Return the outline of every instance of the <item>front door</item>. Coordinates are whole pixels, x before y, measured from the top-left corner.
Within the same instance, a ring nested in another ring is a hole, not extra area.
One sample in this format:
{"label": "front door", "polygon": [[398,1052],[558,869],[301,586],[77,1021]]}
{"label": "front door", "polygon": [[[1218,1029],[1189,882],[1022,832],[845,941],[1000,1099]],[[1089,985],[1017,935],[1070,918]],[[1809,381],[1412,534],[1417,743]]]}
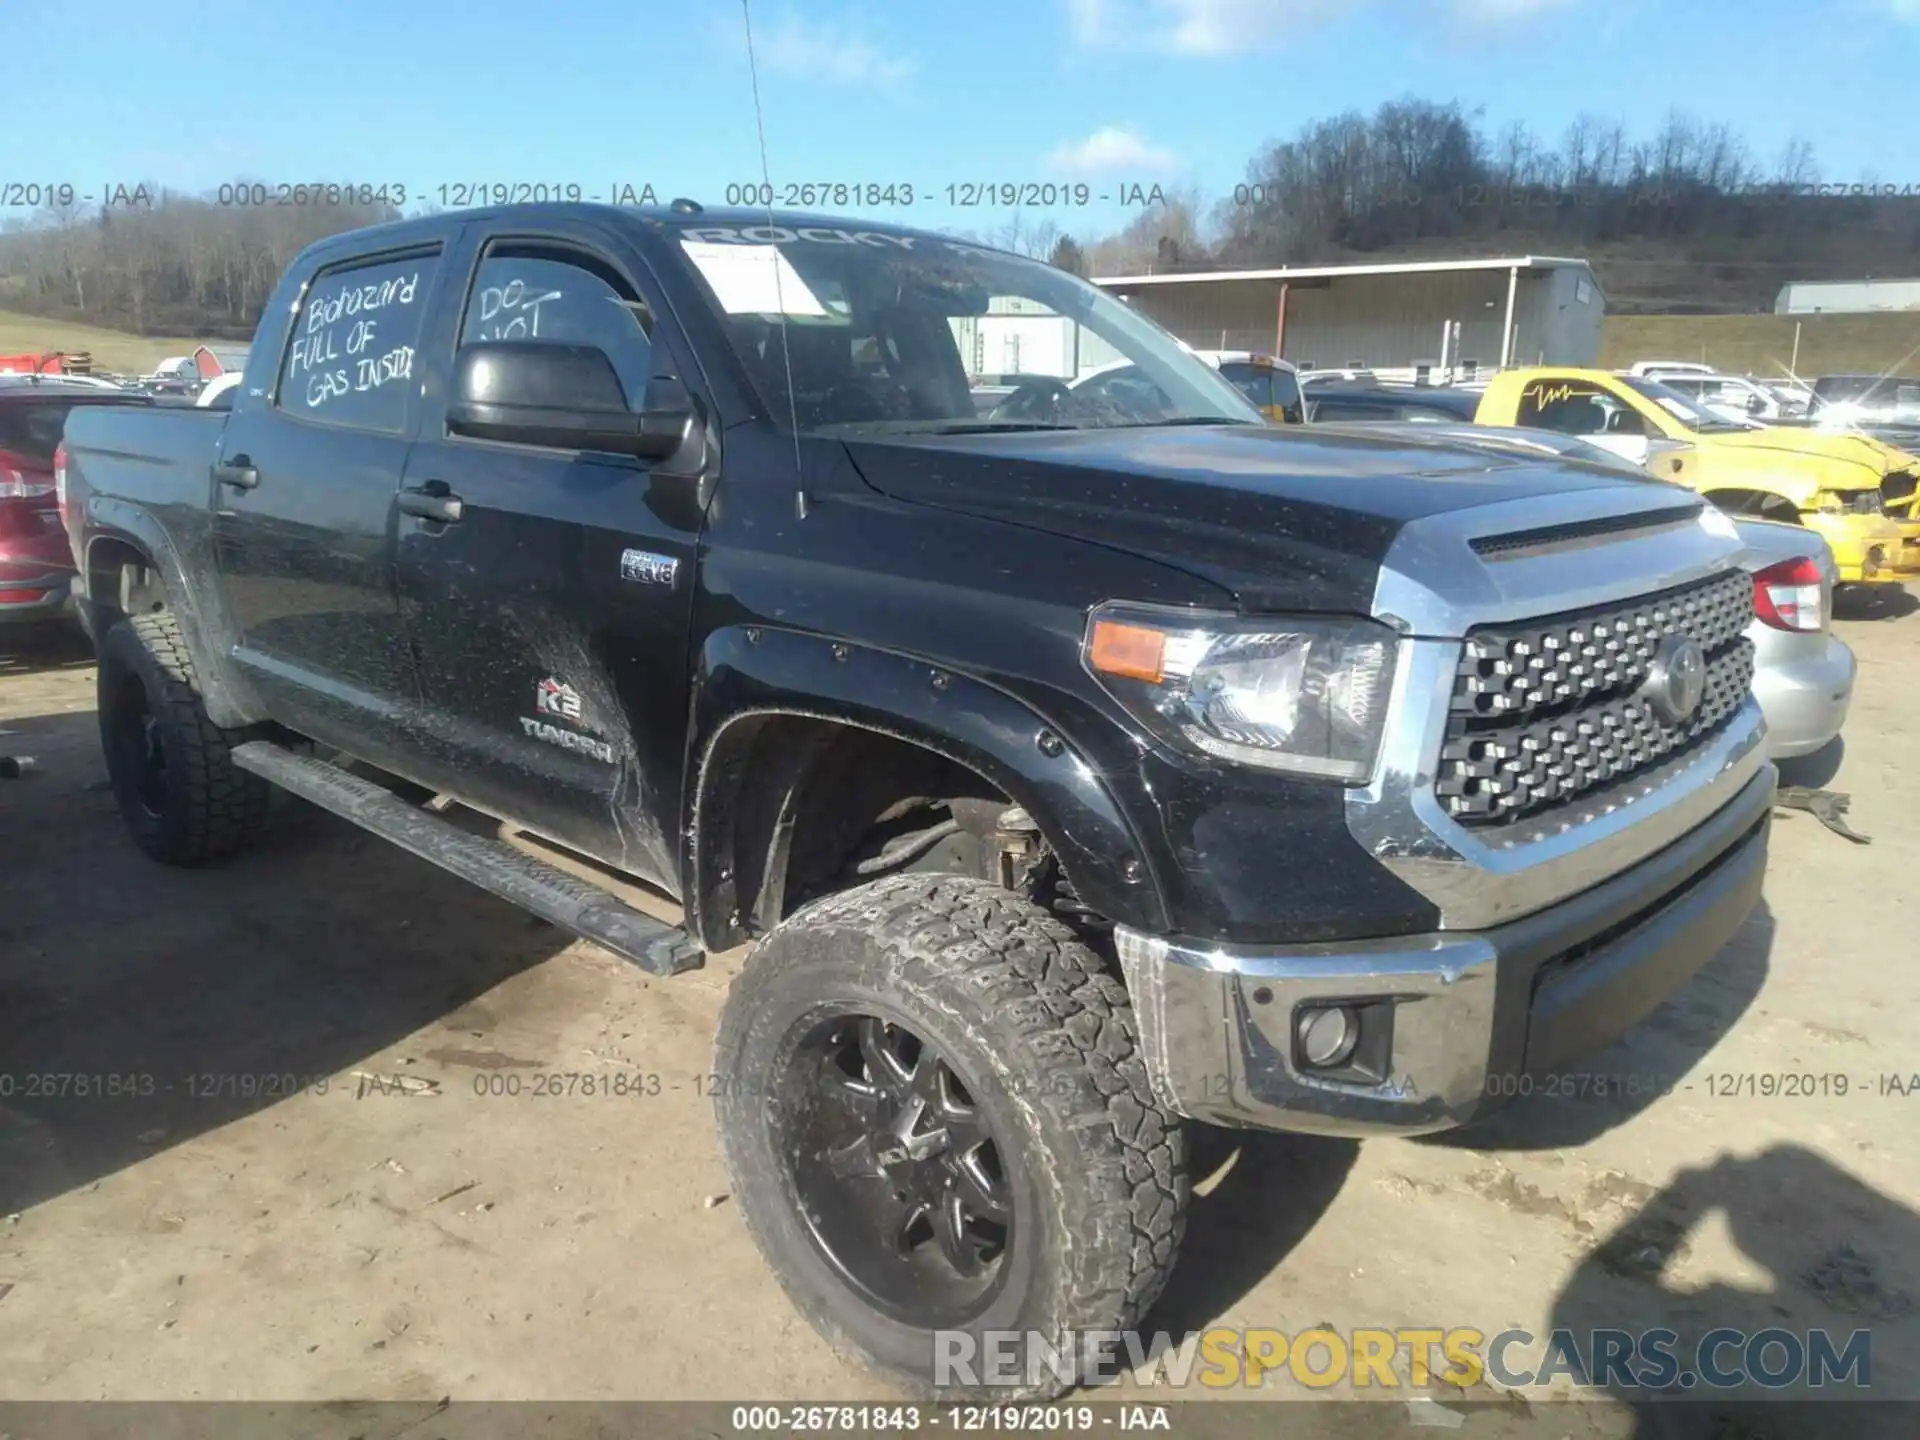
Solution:
{"label": "front door", "polygon": [[[689,478],[653,476],[647,463],[627,457],[476,439],[447,432],[443,397],[435,397],[407,466],[398,525],[397,573],[401,612],[420,667],[426,717],[422,738],[435,785],[460,799],[672,890],[678,890],[676,831],[687,712],[688,641],[700,517]],[[498,229],[477,232],[470,284],[444,339],[449,361],[462,343],[503,339],[597,347],[611,359],[636,407],[651,375],[676,374],[698,388],[653,322],[660,304],[638,258],[595,236],[522,238]],[[431,513],[433,496],[457,502],[457,518],[437,518]]]}
{"label": "front door", "polygon": [[302,293],[268,394],[242,406],[230,417],[213,462],[213,528],[218,573],[238,636],[234,659],[266,696],[275,715],[305,734],[351,748],[379,764],[418,697],[393,581],[393,509],[416,415],[418,380],[413,363],[440,264],[437,250],[364,258],[318,274]]}

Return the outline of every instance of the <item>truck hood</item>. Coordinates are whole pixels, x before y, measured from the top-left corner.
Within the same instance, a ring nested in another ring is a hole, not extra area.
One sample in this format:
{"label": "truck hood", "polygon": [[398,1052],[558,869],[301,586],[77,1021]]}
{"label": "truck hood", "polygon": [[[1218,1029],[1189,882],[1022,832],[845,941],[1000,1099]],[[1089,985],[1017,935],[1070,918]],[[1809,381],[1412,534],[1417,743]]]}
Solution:
{"label": "truck hood", "polygon": [[1770,426],[1749,431],[1698,437],[1697,443],[1715,452],[1739,455],[1778,465],[1817,480],[1814,489],[1851,490],[1878,488],[1887,475],[1915,468],[1920,459],[1871,436],[1790,427]]}
{"label": "truck hood", "polygon": [[1054,431],[850,440],[848,452],[867,484],[896,498],[1044,529],[1161,560],[1224,587],[1249,609],[1367,610],[1382,559],[1404,526],[1428,516],[1578,490],[1619,492],[1622,511],[1645,507],[1649,480],[1460,441],[1374,434],[1361,427],[1222,426]]}

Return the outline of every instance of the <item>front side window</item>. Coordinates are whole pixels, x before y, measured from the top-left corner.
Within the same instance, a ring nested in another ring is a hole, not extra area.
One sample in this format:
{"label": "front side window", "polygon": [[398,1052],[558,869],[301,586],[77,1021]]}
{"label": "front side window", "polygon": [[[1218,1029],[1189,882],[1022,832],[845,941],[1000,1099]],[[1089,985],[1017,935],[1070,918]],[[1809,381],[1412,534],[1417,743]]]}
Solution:
{"label": "front side window", "polygon": [[[772,417],[805,433],[836,435],[1204,423],[1263,423],[1264,417],[1219,372],[1114,297],[1055,267],[958,241],[923,235],[827,226],[726,226],[687,224],[678,229],[680,256],[726,322],[726,333]],[[985,377],[1019,371],[1017,387],[982,411],[974,393]]]}
{"label": "front side window", "polygon": [[623,277],[601,262],[585,255],[524,246],[495,246],[479,266],[466,303],[460,335],[461,346],[482,341],[521,341],[590,346],[607,355],[620,379],[630,405],[638,406],[652,370],[651,313]]}
{"label": "front side window", "polygon": [[294,319],[291,341],[281,367],[276,402],[286,413],[326,423],[391,433],[404,431],[408,397],[417,385],[416,354],[438,256],[425,255],[323,272],[309,285]]}

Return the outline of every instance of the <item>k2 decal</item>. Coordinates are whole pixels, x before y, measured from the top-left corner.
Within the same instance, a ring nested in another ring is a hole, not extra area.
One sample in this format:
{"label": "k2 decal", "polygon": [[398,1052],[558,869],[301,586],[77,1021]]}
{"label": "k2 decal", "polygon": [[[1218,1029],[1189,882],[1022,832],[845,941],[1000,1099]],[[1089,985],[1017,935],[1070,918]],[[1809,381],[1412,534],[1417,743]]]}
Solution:
{"label": "k2 decal", "polygon": [[624,580],[640,583],[672,586],[676,579],[679,562],[676,558],[636,549],[627,549],[622,552],[619,571]]}
{"label": "k2 decal", "polygon": [[564,682],[549,677],[539,682],[536,691],[536,709],[539,714],[555,716],[577,724],[582,716],[582,703],[578,692]]}
{"label": "k2 decal", "polygon": [[[617,756],[613,746],[605,740],[556,725],[545,719],[522,716],[520,722],[527,737],[608,763],[616,763]],[[551,716],[574,725],[581,724],[583,710],[581,697],[573,687],[553,677],[546,677],[536,686],[536,709],[541,716]]]}

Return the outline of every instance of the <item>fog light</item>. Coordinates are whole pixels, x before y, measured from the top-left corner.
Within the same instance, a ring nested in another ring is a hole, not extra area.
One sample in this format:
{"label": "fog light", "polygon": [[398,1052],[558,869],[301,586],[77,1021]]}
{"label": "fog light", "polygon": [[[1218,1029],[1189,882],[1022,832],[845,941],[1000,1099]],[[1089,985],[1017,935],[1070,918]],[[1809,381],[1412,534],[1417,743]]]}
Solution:
{"label": "fog light", "polygon": [[1351,1057],[1358,1043],[1360,1030],[1358,1015],[1346,1006],[1331,1006],[1302,1012],[1297,1023],[1301,1056],[1314,1069],[1330,1069],[1338,1067]]}

